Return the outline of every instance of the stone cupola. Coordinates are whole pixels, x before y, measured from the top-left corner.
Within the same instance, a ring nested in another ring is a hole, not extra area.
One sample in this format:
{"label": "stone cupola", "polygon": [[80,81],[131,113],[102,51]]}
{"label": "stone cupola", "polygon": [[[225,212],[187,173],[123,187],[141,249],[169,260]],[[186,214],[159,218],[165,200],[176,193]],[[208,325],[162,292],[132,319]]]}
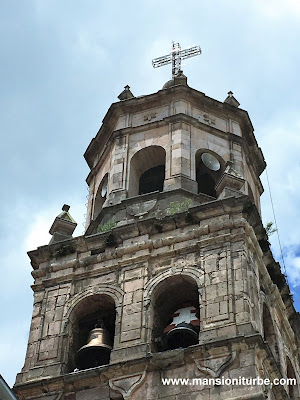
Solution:
{"label": "stone cupola", "polygon": [[[151,215],[161,216],[168,214],[170,191],[173,201],[186,201],[195,205],[234,195],[248,195],[260,211],[260,196],[264,190],[259,177],[265,167],[265,161],[255,139],[251,122],[247,112],[237,107],[239,104],[230,91],[223,104],[188,86],[186,78],[180,70],[178,75],[164,85],[163,89],[150,95],[134,97],[127,86],[120,96],[120,101],[111,105],[96,136],[92,140],[85,153],[85,158],[91,170],[87,178],[89,193],[86,227],[86,233],[90,234],[105,230],[105,227],[115,227],[130,223],[136,218],[144,218]],[[215,171],[203,162],[203,157],[215,159],[219,167]]]}

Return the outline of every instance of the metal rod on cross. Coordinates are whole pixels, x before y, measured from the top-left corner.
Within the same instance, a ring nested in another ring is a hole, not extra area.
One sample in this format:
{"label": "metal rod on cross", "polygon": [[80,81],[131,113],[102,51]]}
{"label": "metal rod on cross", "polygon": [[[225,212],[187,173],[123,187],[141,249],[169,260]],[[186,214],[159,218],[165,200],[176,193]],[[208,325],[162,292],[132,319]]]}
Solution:
{"label": "metal rod on cross", "polygon": [[202,53],[200,46],[194,46],[190,48],[182,50],[180,44],[172,42],[172,52],[169,54],[152,60],[152,64],[154,68],[157,68],[168,64],[172,64],[172,77],[176,76],[181,69],[181,60],[196,56]]}

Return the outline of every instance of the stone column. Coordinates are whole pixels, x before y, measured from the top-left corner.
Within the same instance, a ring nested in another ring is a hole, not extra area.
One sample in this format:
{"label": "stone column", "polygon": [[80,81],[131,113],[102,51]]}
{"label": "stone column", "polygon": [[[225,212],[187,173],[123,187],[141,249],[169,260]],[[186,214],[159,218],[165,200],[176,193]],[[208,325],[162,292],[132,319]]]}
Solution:
{"label": "stone column", "polygon": [[197,183],[191,179],[191,126],[183,122],[177,122],[170,125],[171,133],[171,149],[170,172],[170,177],[165,180],[165,190],[171,190],[181,188],[197,194]]}

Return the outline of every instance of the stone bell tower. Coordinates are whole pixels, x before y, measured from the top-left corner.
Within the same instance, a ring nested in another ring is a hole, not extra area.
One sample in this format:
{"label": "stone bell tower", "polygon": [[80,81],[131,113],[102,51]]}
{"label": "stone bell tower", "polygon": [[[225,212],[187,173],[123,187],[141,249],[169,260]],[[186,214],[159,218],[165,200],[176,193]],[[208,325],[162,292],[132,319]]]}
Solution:
{"label": "stone bell tower", "polygon": [[[186,77],[180,70],[160,91],[135,98],[128,85],[119,96],[119,101],[111,105],[96,136],[92,140],[84,154],[91,171],[87,178],[89,196],[85,235],[72,238],[76,225],[66,204],[51,228],[52,239],[49,244],[28,253],[33,267],[34,308],[25,364],[16,381],[14,391],[20,400],[118,400],[163,399],[168,400],[237,399],[299,399],[299,316],[295,311],[287,283],[271,253],[267,235],[260,218],[260,196],[263,191],[260,176],[265,167],[265,161],[253,133],[253,128],[247,112],[239,108],[239,104],[230,91],[224,102],[217,101],[188,86]],[[295,378],[298,384],[266,385],[250,385],[200,384],[200,378],[239,378]],[[188,379],[178,385],[164,379]]]}

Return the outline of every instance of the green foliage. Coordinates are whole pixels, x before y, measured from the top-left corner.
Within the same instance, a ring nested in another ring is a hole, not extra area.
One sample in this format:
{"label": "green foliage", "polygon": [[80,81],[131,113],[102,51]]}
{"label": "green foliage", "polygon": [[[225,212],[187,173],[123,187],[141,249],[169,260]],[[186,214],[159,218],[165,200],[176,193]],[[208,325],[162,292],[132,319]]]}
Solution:
{"label": "green foliage", "polygon": [[112,220],[108,221],[108,222],[101,225],[100,223],[97,230],[98,233],[103,233],[108,232],[114,228],[116,227],[116,223],[113,221]]}
{"label": "green foliage", "polygon": [[187,199],[182,202],[170,202],[169,211],[169,215],[173,215],[187,210],[191,204],[192,202],[192,200],[191,199]]}
{"label": "green foliage", "polygon": [[265,228],[266,232],[268,236],[268,237],[272,235],[273,233],[277,231],[277,229],[273,227],[274,223],[270,221],[266,223]]}

